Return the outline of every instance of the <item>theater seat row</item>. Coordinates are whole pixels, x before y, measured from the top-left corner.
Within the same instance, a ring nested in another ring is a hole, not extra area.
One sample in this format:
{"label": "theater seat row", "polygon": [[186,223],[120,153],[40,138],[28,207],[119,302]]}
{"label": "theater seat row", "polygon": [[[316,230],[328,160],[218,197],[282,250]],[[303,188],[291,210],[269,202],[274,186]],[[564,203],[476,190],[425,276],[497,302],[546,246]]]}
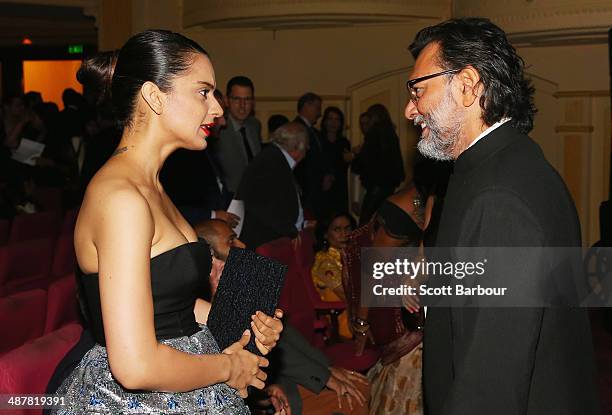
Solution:
{"label": "theater seat row", "polygon": [[59,329],[66,324],[79,321],[79,313],[76,295],[76,284],[73,274],[68,274],[50,284],[48,290],[36,289],[21,292],[5,297],[0,298],[0,345],[0,355],[4,354],[23,345],[28,342]]}
{"label": "theater seat row", "polygon": [[58,211],[54,210],[27,214],[21,214],[14,217],[12,221],[6,220],[0,220],[0,246],[33,239],[50,238],[55,238],[59,235],[63,235],[72,234],[77,215],[77,210],[70,210],[62,214]]}
{"label": "theater seat row", "polygon": [[61,235],[57,238],[45,238],[16,242],[0,247],[0,297],[35,288],[47,288],[51,282],[60,277],[74,271],[75,259],[72,234]]}

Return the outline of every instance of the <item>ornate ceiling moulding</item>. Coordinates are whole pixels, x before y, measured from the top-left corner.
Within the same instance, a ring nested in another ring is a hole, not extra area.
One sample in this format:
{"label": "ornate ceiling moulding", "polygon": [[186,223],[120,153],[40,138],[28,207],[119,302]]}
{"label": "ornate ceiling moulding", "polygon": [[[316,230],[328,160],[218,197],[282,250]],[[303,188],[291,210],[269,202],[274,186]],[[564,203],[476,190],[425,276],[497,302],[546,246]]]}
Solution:
{"label": "ornate ceiling moulding", "polygon": [[604,44],[608,43],[608,27],[600,27],[596,28],[573,29],[542,31],[509,34],[508,38],[512,42],[515,47],[532,47],[555,46],[583,45]]}
{"label": "ornate ceiling moulding", "polygon": [[444,19],[450,16],[451,0],[408,1],[404,0],[210,0],[204,2],[198,0],[183,0],[183,27],[188,28],[198,27],[215,29],[222,28],[243,28],[276,30],[348,26],[357,24],[388,23],[414,21],[418,19]]}
{"label": "ornate ceiling moulding", "polygon": [[555,44],[567,44],[571,42],[579,44],[590,43],[600,43],[604,29],[610,26],[612,19],[612,2],[607,0],[463,0],[454,0],[453,11],[455,17],[470,16],[486,16],[500,26],[517,41],[528,43],[538,43],[542,45]]}

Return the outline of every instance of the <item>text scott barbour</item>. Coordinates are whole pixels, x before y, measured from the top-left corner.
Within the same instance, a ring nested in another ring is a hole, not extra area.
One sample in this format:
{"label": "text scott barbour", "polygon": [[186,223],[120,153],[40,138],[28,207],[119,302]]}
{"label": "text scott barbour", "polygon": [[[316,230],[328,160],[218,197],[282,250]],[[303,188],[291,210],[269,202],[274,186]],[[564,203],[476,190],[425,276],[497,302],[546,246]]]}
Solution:
{"label": "text scott barbour", "polygon": [[455,295],[460,296],[505,296],[507,287],[498,287],[494,288],[477,286],[475,287],[466,287],[462,285],[449,285],[433,287],[429,287],[426,285],[421,285],[417,287],[409,286],[404,284],[397,287],[384,287],[379,284],[373,286],[373,294],[377,296],[412,296],[416,295],[425,296],[451,296]]}

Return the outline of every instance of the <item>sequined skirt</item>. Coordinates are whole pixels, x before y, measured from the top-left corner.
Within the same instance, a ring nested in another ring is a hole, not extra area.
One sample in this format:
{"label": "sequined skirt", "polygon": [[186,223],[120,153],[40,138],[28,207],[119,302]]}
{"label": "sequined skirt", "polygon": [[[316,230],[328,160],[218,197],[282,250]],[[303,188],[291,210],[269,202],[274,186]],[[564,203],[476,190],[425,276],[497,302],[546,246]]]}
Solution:
{"label": "sequined skirt", "polygon": [[[51,413],[56,415],[89,414],[206,414],[210,415],[233,414],[250,414],[249,410],[236,390],[223,383],[213,385],[192,391],[177,393],[128,391],[115,381],[110,371],[106,348],[96,345],[87,352],[70,376],[66,378],[57,392],[57,395],[64,395],[66,406]],[[219,353],[219,349],[212,335],[206,326],[201,326],[201,330],[193,335],[159,341],[181,351],[194,354],[210,354]]]}

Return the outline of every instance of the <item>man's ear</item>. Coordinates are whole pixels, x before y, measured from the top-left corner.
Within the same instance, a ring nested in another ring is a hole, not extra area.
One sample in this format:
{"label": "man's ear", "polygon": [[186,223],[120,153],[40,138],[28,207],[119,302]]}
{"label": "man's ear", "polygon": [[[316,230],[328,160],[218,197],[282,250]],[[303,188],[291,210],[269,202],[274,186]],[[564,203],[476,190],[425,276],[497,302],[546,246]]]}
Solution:
{"label": "man's ear", "polygon": [[159,116],[163,111],[164,106],[165,102],[165,94],[159,89],[157,85],[152,82],[148,81],[142,85],[141,90],[141,95],[144,100],[151,109]]}
{"label": "man's ear", "polygon": [[457,79],[461,82],[462,92],[462,104],[466,107],[470,107],[482,93],[482,85],[479,73],[472,66],[468,66],[457,74]]}

